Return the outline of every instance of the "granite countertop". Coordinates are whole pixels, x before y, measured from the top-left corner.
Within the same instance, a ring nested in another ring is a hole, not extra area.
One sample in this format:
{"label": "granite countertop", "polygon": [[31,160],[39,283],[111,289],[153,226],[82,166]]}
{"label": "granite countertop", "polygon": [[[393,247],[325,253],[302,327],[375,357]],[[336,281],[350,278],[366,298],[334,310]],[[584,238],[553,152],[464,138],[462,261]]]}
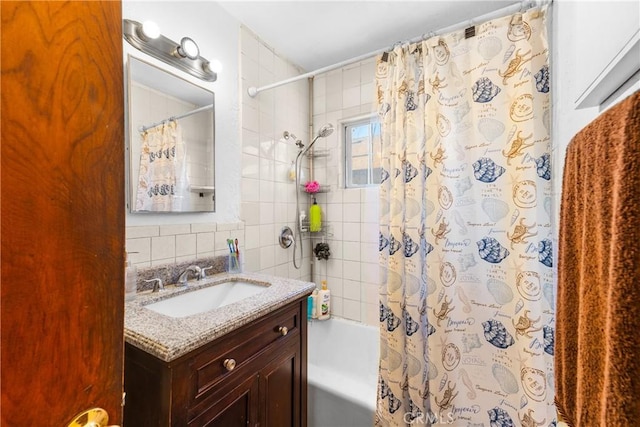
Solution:
{"label": "granite countertop", "polygon": [[[315,287],[315,283],[253,273],[245,273],[233,274],[223,273],[210,276],[200,281],[190,281],[188,288],[168,286],[160,293],[143,292],[138,294],[135,300],[125,303],[125,328],[124,335],[127,342],[164,361],[172,361],[217,338],[310,293]],[[145,308],[146,305],[193,290],[232,280],[237,280],[262,284],[270,284],[268,290],[211,311],[180,318],[170,317]]]}

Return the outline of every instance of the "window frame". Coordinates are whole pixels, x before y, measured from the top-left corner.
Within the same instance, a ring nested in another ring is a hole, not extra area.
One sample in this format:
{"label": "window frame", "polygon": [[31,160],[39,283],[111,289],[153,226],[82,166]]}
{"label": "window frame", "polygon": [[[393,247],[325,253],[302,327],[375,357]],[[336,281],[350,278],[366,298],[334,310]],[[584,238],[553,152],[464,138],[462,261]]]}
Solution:
{"label": "window frame", "polygon": [[[344,170],[344,189],[352,189],[374,187],[380,185],[380,182],[375,182],[374,175],[374,165],[373,165],[375,153],[374,146],[374,127],[380,127],[381,125],[378,115],[374,113],[356,117],[341,122],[341,129],[344,148],[343,147]],[[353,182],[353,170],[352,166],[353,156],[352,149],[353,143],[351,137],[351,130],[353,127],[365,125],[363,124],[369,124],[369,137],[367,143],[367,184],[358,184]]]}

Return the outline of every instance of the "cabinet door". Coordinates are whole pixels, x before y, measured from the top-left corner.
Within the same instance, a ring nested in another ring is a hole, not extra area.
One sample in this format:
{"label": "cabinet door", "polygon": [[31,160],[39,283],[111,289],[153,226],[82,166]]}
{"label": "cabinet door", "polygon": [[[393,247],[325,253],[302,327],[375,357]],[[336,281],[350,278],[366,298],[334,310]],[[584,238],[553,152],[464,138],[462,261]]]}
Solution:
{"label": "cabinet door", "polygon": [[302,425],[301,414],[301,357],[299,347],[300,343],[297,339],[293,344],[282,350],[281,354],[262,369],[260,373],[261,417],[261,426],[272,427],[298,427]]}
{"label": "cabinet door", "polygon": [[258,401],[259,383],[258,376],[254,375],[243,382],[226,395],[207,410],[189,422],[189,427],[225,427],[258,426]]}

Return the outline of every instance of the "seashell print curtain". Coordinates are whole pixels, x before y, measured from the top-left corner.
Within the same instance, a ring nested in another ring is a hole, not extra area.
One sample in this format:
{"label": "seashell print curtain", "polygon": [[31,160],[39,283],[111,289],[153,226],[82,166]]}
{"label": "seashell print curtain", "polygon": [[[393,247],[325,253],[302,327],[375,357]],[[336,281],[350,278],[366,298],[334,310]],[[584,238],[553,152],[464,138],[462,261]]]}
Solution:
{"label": "seashell print curtain", "polygon": [[181,128],[176,121],[171,120],[146,131],[142,133],[142,140],[136,204],[135,211],[173,212],[182,210],[183,197],[188,187],[186,175],[186,160],[185,145],[183,141]]}
{"label": "seashell print curtain", "polygon": [[554,279],[552,255],[550,136],[549,49],[546,32],[546,6],[477,25],[475,37],[465,39],[464,30],[414,44],[399,46],[377,58],[378,107],[382,123],[383,172],[381,190],[379,246],[383,280],[380,299],[381,356],[375,426],[436,425],[507,427],[517,425],[552,427],[557,422],[553,402]]}

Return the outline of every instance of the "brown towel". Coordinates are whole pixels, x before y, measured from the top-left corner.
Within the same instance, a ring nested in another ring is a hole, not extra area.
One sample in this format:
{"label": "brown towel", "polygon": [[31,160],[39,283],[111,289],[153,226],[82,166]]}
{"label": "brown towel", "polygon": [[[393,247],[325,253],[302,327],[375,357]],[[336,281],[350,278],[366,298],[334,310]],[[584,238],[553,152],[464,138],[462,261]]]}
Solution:
{"label": "brown towel", "polygon": [[555,349],[556,404],[560,413],[570,426],[579,427],[606,426],[640,426],[640,90],[601,115],[576,135],[568,146],[564,172],[559,237],[559,257]]}

